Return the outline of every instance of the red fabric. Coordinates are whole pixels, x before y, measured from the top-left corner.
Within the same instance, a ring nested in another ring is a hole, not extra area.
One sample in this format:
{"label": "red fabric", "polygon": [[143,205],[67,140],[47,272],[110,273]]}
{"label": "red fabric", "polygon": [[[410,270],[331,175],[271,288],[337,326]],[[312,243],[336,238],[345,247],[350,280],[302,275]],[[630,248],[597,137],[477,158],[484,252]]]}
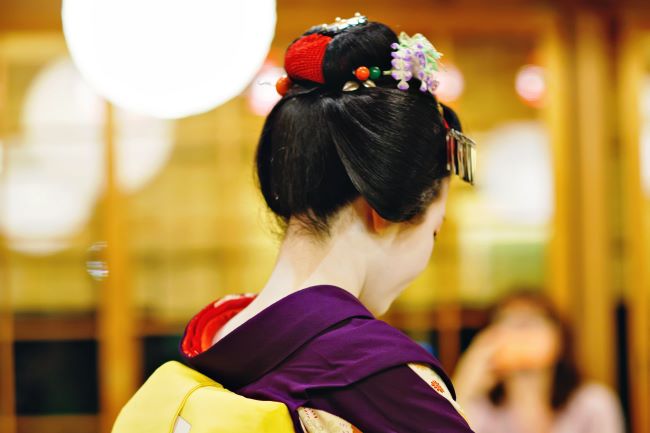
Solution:
{"label": "red fabric", "polygon": [[207,306],[191,319],[187,326],[184,338],[181,343],[181,348],[184,354],[189,357],[195,356],[211,347],[213,338],[217,331],[228,321],[247,306],[255,299],[256,295],[238,295],[234,297],[229,296],[216,301]]}
{"label": "red fabric", "polygon": [[332,39],[331,37],[318,34],[312,34],[303,37],[294,42],[287,50],[285,56],[285,69],[289,77],[296,79],[307,80],[322,84],[324,83],[322,64],[327,46]]}

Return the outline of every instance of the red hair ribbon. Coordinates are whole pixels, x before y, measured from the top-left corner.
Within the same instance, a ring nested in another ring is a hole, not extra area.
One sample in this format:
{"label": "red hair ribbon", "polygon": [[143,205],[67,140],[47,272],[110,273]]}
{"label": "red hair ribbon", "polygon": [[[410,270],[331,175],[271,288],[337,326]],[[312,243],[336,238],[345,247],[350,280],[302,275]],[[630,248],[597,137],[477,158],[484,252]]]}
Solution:
{"label": "red hair ribbon", "polygon": [[324,84],[324,80],[322,66],[323,60],[327,46],[332,39],[331,37],[315,33],[300,38],[290,45],[286,52],[284,64],[285,69],[289,77],[295,79],[312,81],[317,83]]}

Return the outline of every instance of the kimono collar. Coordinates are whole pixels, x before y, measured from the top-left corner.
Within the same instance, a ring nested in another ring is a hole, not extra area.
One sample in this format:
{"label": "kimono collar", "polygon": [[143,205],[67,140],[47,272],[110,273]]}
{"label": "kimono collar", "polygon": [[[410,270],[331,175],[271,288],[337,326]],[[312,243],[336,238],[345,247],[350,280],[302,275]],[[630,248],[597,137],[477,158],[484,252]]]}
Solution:
{"label": "kimono collar", "polygon": [[182,351],[183,343],[187,337],[189,324],[181,341],[181,353],[186,363],[207,375],[220,381],[224,386],[236,389],[258,379],[278,365],[304,344],[325,330],[346,319],[357,317],[373,318],[372,314],[351,294],[340,287],[329,285],[319,285],[306,288],[292,294],[274,303],[232,331],[206,350],[193,356]]}

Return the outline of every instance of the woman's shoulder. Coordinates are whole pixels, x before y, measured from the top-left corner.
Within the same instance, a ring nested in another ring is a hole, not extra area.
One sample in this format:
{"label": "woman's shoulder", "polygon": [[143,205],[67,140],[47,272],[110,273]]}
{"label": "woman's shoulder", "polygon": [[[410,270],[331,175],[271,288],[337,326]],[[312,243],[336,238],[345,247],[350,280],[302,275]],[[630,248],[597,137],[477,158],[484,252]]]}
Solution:
{"label": "woman's shoulder", "polygon": [[618,410],[620,406],[619,396],[609,387],[601,383],[589,381],[579,386],[574,392],[567,404],[566,411],[578,410],[596,414],[600,411],[607,411]]}
{"label": "woman's shoulder", "polygon": [[618,397],[612,389],[602,384],[594,382],[588,382],[583,384],[576,389],[565,407],[559,415],[557,432],[591,431],[605,431],[615,433],[623,433],[625,429],[623,412]]}
{"label": "woman's shoulder", "polygon": [[332,356],[354,357],[355,359],[378,358],[400,360],[399,364],[407,364],[411,362],[428,363],[432,361],[437,363],[436,359],[424,348],[398,329],[379,319],[366,317],[352,317],[333,326],[315,337],[310,343],[314,350]]}
{"label": "woman's shoulder", "polygon": [[[330,376],[345,377],[348,382],[358,381],[384,370],[398,366],[413,364],[430,366],[437,374],[441,376],[453,395],[455,395],[449,379],[436,358],[425,349],[401,331],[378,319],[365,317],[352,317],[324,331],[306,344],[296,355],[301,361],[301,366],[306,362],[312,365],[317,364],[318,359],[328,361],[322,365],[327,369],[323,373],[324,377]],[[311,363],[308,359],[313,358]]]}

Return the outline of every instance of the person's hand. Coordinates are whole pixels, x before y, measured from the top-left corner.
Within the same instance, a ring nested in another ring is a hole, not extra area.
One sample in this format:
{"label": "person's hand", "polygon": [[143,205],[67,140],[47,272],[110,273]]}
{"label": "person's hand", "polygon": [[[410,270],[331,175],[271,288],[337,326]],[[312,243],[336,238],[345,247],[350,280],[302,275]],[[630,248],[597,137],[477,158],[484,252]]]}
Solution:
{"label": "person's hand", "polygon": [[506,336],[504,331],[494,326],[490,326],[476,336],[459,361],[454,374],[454,386],[456,390],[457,398],[462,406],[464,402],[468,402],[476,398],[486,395],[489,391],[497,382],[499,378],[494,361],[498,352],[503,346]]}

